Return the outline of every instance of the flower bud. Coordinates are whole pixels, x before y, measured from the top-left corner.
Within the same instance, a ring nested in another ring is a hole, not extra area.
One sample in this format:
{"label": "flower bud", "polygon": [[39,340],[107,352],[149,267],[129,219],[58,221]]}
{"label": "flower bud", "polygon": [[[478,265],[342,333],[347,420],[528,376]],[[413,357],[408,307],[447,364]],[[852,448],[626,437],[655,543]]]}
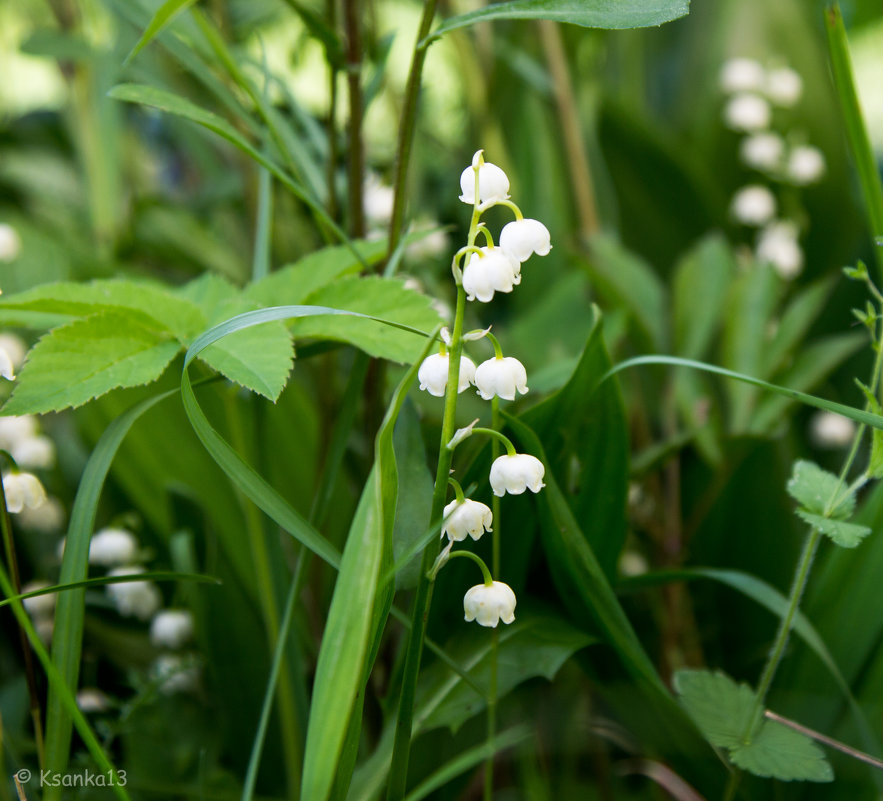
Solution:
{"label": "flower bud", "polygon": [[491,532],[493,519],[491,509],[483,503],[465,498],[462,502],[455,500],[445,506],[443,516],[446,521],[442,527],[442,535],[446,534],[451,542],[465,540],[467,533],[475,541],[479,540],[485,531]]}
{"label": "flower bud", "polygon": [[46,500],[46,492],[38,478],[32,474],[25,472],[4,474],[2,481],[8,511],[13,514],[19,514],[24,508],[35,509],[41,506]]}
{"label": "flower bud", "polygon": [[760,185],[749,185],[737,191],[733,198],[731,205],[731,212],[734,218],[744,225],[755,226],[761,226],[771,221],[776,214],[776,203],[774,195],[767,187]]}
{"label": "flower bud", "polygon": [[494,357],[482,363],[477,367],[474,382],[480,396],[485,400],[489,400],[496,396],[508,400],[514,400],[516,391],[524,394],[528,393],[526,370],[520,361],[512,357],[498,358]]}
{"label": "flower bud", "polygon": [[724,112],[724,118],[728,127],[738,131],[753,132],[768,128],[771,117],[771,111],[768,102],[763,98],[753,94],[737,94],[732,97],[725,107]]}
{"label": "flower bud", "polygon": [[801,145],[792,149],[789,155],[787,165],[787,174],[792,183],[802,186],[815,182],[822,176],[825,170],[825,161],[823,155],[817,148],[806,145]]}
{"label": "flower bud", "polygon": [[501,455],[492,463],[489,480],[495,495],[502,496],[506,493],[513,494],[522,494],[527,488],[536,493],[545,486],[542,480],[544,476],[544,466],[540,460],[529,454]]}
{"label": "flower bud", "polygon": [[799,245],[797,228],[795,224],[787,221],[780,221],[771,224],[762,231],[757,244],[756,257],[758,261],[770,264],[782,278],[787,280],[795,277],[803,268],[803,252]]}
{"label": "flower bud", "polygon": [[105,567],[130,563],[136,558],[138,551],[138,541],[132,533],[123,529],[107,527],[97,532],[90,539],[89,556],[89,563]]}
{"label": "flower bud", "polygon": [[778,170],[782,163],[784,152],[784,143],[781,137],[775,133],[761,132],[750,135],[743,140],[740,146],[740,156],[745,164],[754,169],[769,171]]}
{"label": "flower bud", "polygon": [[[449,358],[447,354],[434,354],[424,359],[418,371],[419,389],[428,391],[432,396],[441,397],[445,396],[449,366]],[[463,392],[474,380],[476,367],[473,362],[466,356],[461,356],[458,386],[458,393]]]}
{"label": "flower bud", "polygon": [[728,93],[759,91],[763,89],[766,83],[766,72],[760,63],[752,59],[746,58],[733,58],[724,63],[719,78],[719,86],[723,92]]}
{"label": "flower bud", "polygon": [[[508,191],[510,186],[508,178],[501,168],[491,163],[486,162],[480,166],[478,172],[479,194],[479,202],[484,203],[489,201],[504,200],[509,197]],[[473,205],[475,201],[475,171],[473,167],[468,167],[461,173],[460,184],[462,193],[459,198],[462,202]]]}
{"label": "flower bud", "polygon": [[766,94],[773,103],[782,107],[792,107],[797,103],[802,93],[803,83],[799,74],[792,69],[785,67],[770,70],[767,76],[765,89]]}
{"label": "flower bud", "polygon": [[463,287],[467,294],[467,299],[471,301],[477,299],[482,302],[489,302],[497,291],[508,293],[521,281],[520,264],[509,256],[500,248],[491,248],[483,247],[480,253],[472,253],[463,273]]}
{"label": "flower bud", "polygon": [[190,612],[186,610],[167,609],[159,612],[153,618],[150,628],[150,639],[153,646],[175,649],[180,648],[192,638],[194,629],[193,618]]}
{"label": "flower bud", "polygon": [[503,227],[500,236],[500,247],[511,258],[520,263],[524,262],[534,253],[541,256],[547,255],[551,249],[550,233],[544,224],[534,219],[521,219],[509,223]]}
{"label": "flower bud", "polygon": [[506,625],[511,623],[515,620],[514,611],[516,604],[516,597],[511,588],[503,582],[494,581],[490,587],[484,584],[474,586],[467,591],[464,597],[465,620],[469,622],[475,620],[481,625],[487,627],[496,627],[501,619]]}

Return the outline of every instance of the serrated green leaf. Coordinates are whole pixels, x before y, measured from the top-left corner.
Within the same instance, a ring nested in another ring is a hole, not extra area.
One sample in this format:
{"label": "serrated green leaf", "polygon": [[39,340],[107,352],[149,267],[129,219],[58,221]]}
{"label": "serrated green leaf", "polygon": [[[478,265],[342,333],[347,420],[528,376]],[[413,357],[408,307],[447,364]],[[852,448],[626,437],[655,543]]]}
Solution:
{"label": "serrated green leaf", "polygon": [[206,322],[196,306],[159,284],[121,279],[91,281],[87,283],[59,282],[42,285],[20,293],[0,297],[0,323],[14,324],[19,313],[48,315],[48,322],[53,316],[80,318],[102,311],[125,310],[136,313],[153,322],[154,327],[165,328],[184,342],[206,327]]}
{"label": "serrated green leaf", "polygon": [[[271,321],[260,325],[237,331],[212,344],[200,353],[199,359],[233,381],[274,401],[278,398],[286,383],[291,370],[294,353],[291,334],[282,321]],[[244,299],[237,288],[221,277],[209,274],[189,283],[178,292],[199,306],[210,326],[216,325],[241,313],[255,309],[257,305]]]}
{"label": "serrated green leaf", "polygon": [[[839,497],[845,485],[837,476],[806,460],[800,460],[794,463],[792,476],[786,484],[786,488],[789,494],[798,501],[806,512],[839,520],[845,520],[853,514],[855,507],[855,499],[854,494]],[[836,496],[840,498],[837,504],[829,511],[828,506]]]}
{"label": "serrated green leaf", "polygon": [[[313,293],[343,275],[360,272],[362,265],[351,248],[344,246],[329,246],[306,256],[294,263],[280,268],[264,278],[249,285],[244,291],[244,296],[263,306],[303,303]],[[369,267],[379,262],[386,255],[387,243],[385,239],[353,242],[353,246]]]}
{"label": "serrated green leaf", "polygon": [[182,346],[167,332],[150,326],[128,314],[117,312],[102,312],[53,330],[42,338],[32,349],[18,377],[13,394],[2,409],[5,414],[43,413],[81,405],[115,388],[135,386],[152,382],[159,377]]}
{"label": "serrated green leaf", "polygon": [[450,31],[484,21],[504,19],[523,19],[527,20],[544,19],[586,27],[606,29],[622,29],[657,26],[686,15],[689,10],[689,0],[513,0],[509,2],[492,4],[477,10],[450,18],[442,23],[431,36],[432,40]]}
{"label": "serrated green leaf", "polygon": [[828,518],[808,512],[802,508],[795,511],[799,517],[828,537],[838,545],[842,547],[851,548],[858,546],[865,537],[871,533],[871,529],[866,526],[845,522],[841,520]]}
{"label": "serrated green leaf", "polygon": [[[404,288],[402,280],[371,277],[346,277],[329,284],[311,295],[307,301],[310,305],[330,307],[378,317],[423,330],[431,330],[439,324],[440,319],[427,296]],[[347,316],[300,317],[292,321],[290,327],[296,338],[317,337],[347,342],[360,348],[373,356],[411,364],[421,351],[425,341],[420,336],[366,319]]]}
{"label": "serrated green leaf", "polygon": [[757,776],[785,781],[804,781],[827,782],[834,780],[833,772],[821,748],[808,737],[779,723],[766,720],[749,745],[741,743],[730,749],[730,758],[735,765]]}
{"label": "serrated green leaf", "polygon": [[679,670],[674,677],[674,687],[688,713],[708,741],[717,747],[735,747],[741,744],[746,730],[750,724],[754,710],[755,694],[749,686],[743,683],[738,684],[721,671],[691,670]]}

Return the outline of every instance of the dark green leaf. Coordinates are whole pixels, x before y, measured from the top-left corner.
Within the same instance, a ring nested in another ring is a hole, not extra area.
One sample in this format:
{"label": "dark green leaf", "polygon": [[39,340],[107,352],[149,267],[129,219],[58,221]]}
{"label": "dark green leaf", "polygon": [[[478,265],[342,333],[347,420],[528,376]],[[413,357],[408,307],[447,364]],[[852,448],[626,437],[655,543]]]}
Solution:
{"label": "dark green leaf", "polygon": [[734,764],[754,775],[784,781],[805,781],[828,782],[833,780],[834,775],[822,749],[808,737],[774,721],[764,721],[760,730],[753,738],[750,744],[741,743],[730,749],[730,757]]}
{"label": "dark green leaf", "polygon": [[754,691],[744,683],[737,683],[720,671],[694,670],[680,670],[674,676],[674,687],[687,711],[709,742],[716,746],[732,748],[741,745],[744,737],[752,722],[755,697]]}

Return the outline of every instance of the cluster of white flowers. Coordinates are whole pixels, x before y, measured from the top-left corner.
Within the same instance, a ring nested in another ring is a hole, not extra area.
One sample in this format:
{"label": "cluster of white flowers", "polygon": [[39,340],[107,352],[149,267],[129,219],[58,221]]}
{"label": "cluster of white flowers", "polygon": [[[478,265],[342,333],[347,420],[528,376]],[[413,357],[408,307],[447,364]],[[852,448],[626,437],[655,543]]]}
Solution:
{"label": "cluster of white flowers", "polygon": [[[825,172],[825,160],[820,150],[803,142],[800,134],[792,131],[787,137],[773,129],[774,108],[791,109],[797,104],[803,92],[803,83],[800,75],[791,68],[782,66],[767,68],[757,61],[747,58],[735,58],[726,62],[721,69],[719,85],[725,96],[724,121],[731,128],[746,135],[739,144],[739,157],[748,168],[757,172],[770,183],[803,187],[819,181]],[[742,225],[760,229],[756,237],[754,252],[756,261],[771,266],[782,278],[793,279],[803,268],[803,252],[799,243],[800,228],[790,220],[777,217],[780,207],[772,190],[766,185],[753,183],[736,191],[730,207],[731,216]]]}
{"label": "cluster of white flowers", "polygon": [[[460,176],[461,201],[474,206],[473,235],[468,246],[460,250],[453,260],[453,272],[468,301],[489,302],[497,292],[508,293],[521,283],[521,265],[534,255],[546,256],[551,248],[550,234],[545,225],[535,219],[525,219],[516,205],[509,200],[509,179],[499,166],[484,161],[481,150]],[[465,334],[462,340],[471,341],[487,337],[494,344],[495,356],[476,365],[468,356],[461,355],[457,377],[458,394],[473,384],[482,400],[514,400],[517,393],[528,393],[526,369],[518,359],[503,355],[499,343],[488,330]],[[485,533],[493,530],[493,513],[487,505],[464,497],[458,483],[452,481],[458,497],[444,508],[442,533],[449,541],[438,562],[439,567],[447,559],[453,545],[469,537],[477,541]],[[483,565],[485,583],[472,587],[464,597],[465,619],[490,627],[513,622],[516,597],[508,584],[493,580]],[[535,493],[543,487],[544,465],[532,455],[515,453],[513,446],[506,439],[508,453],[495,459],[491,467],[489,482],[495,495],[522,494],[528,489]],[[446,395],[451,367],[448,350],[452,347],[451,333],[443,329],[440,352],[425,358],[418,371],[419,387],[438,398]],[[481,213],[498,204],[512,209],[517,218],[503,227],[497,246],[483,223],[477,223]],[[452,448],[474,428],[470,426],[460,430],[448,446]],[[482,248],[474,245],[474,237],[479,231],[487,242]],[[459,265],[464,258],[466,263],[461,271]]]}

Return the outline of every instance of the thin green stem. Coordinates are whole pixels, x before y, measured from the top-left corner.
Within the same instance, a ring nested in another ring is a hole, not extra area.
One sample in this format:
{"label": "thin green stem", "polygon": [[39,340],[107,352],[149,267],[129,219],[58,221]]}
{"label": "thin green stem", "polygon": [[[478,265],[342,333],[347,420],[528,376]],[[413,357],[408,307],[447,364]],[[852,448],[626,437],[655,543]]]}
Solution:
{"label": "thin green stem", "polygon": [[[499,398],[495,395],[492,400],[492,417],[493,419],[492,426],[495,430],[499,430]],[[495,353],[496,359],[502,359],[503,357],[502,347],[498,339],[489,331],[485,335],[492,343]]]}
{"label": "thin green stem", "polygon": [[722,801],[732,801],[735,797],[741,777],[741,772],[736,768],[730,775]]}
{"label": "thin green stem", "polygon": [[403,233],[407,176],[415,130],[418,100],[423,68],[429,43],[422,42],[428,35],[435,15],[437,0],[426,0],[417,36],[406,86],[399,130],[394,180],[394,201],[389,230],[388,259],[395,251]]}
{"label": "thin green stem", "polygon": [[[412,622],[407,645],[390,770],[387,801],[402,801],[405,795],[416,687],[434,583],[427,576],[440,550],[440,544],[434,537],[423,553],[416,595],[412,610]],[[465,291],[458,285],[455,317],[451,345],[451,353],[437,468],[430,519],[441,519],[446,498],[446,491],[453,453],[446,446],[454,433],[460,361],[463,347],[462,339],[463,319],[465,311]]]}
{"label": "thin green stem", "polygon": [[450,476],[448,478],[448,483],[453,487],[457,501],[461,504],[465,502],[465,497],[464,493],[460,484],[457,480]]}
{"label": "thin green stem", "polygon": [[[511,440],[500,432],[493,429],[480,427],[472,427],[472,433],[478,433],[488,435],[505,446],[507,450],[507,453],[510,457],[518,454]],[[495,395],[493,399],[497,399]]]}
{"label": "thin green stem", "polygon": [[[871,233],[876,237],[883,235],[883,188],[874,153],[863,117],[855,85],[847,37],[839,5],[835,3],[826,8],[825,17],[829,54],[836,91],[840,104],[847,135],[863,194]],[[883,248],[875,247],[874,251],[879,272],[883,275]]]}
{"label": "thin green stem", "polygon": [[[494,762],[493,754],[497,728],[497,715],[499,632],[495,627],[492,634],[490,661],[490,679],[487,704],[487,739],[492,750],[485,763],[484,782],[484,801],[491,801],[493,790]],[[491,501],[493,522],[492,539],[492,567],[494,576],[499,576],[501,569],[501,551],[500,547],[501,531],[501,505],[499,496],[494,494]],[[501,427],[499,397],[495,395],[491,401],[492,418],[491,427],[498,432]],[[492,439],[492,459],[496,460],[500,455],[500,442],[496,439]],[[489,333],[498,357],[503,356],[497,339]]]}
{"label": "thin green stem", "polygon": [[272,176],[268,169],[258,166],[258,194],[255,245],[253,253],[252,280],[257,281],[267,276],[270,272],[273,204]]}
{"label": "thin green stem", "polygon": [[[453,551],[448,555],[448,559],[459,557],[470,559],[478,565],[481,570],[485,586],[493,586],[493,577],[485,562],[477,555],[470,551],[464,550]],[[436,577],[433,574],[432,579]]]}
{"label": "thin green stem", "polygon": [[362,43],[358,4],[358,0],[344,0],[343,7],[344,25],[347,45],[346,54],[346,72],[348,89],[349,111],[348,140],[348,193],[349,229],[352,236],[361,239],[365,234],[365,223],[363,203],[364,159],[364,147],[362,139],[363,103],[361,81]]}

